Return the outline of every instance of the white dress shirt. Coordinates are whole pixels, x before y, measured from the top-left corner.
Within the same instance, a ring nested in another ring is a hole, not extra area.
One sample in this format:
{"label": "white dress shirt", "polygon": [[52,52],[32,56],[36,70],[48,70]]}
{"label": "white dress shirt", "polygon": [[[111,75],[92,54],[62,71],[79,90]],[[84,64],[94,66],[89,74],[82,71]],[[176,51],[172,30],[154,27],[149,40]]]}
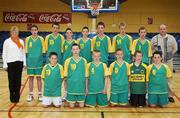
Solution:
{"label": "white dress shirt", "polygon": [[[3,68],[7,68],[8,67],[7,63],[9,63],[19,61],[23,61],[23,65],[26,66],[26,61],[25,50],[21,48],[17,48],[19,47],[13,42],[11,38],[7,38],[9,39],[6,39],[3,45],[3,52],[2,56],[3,60]],[[24,48],[24,41],[20,39],[20,42],[23,46]]]}

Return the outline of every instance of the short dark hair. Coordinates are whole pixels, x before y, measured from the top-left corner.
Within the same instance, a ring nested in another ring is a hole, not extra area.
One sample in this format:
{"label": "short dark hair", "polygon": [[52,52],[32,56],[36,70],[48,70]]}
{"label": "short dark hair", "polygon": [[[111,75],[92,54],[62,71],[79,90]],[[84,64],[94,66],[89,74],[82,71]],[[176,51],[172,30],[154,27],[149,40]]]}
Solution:
{"label": "short dark hair", "polygon": [[99,25],[102,25],[105,29],[105,23],[101,21],[100,23],[99,21],[96,27],[97,29]]}
{"label": "short dark hair", "polygon": [[80,50],[80,46],[76,43],[73,43],[71,48],[71,50],[73,46],[77,46]]}
{"label": "short dark hair", "polygon": [[116,50],[116,54],[118,51],[122,51],[122,52],[124,51],[120,48],[119,48],[117,49]]}
{"label": "short dark hair", "polygon": [[59,55],[55,52],[50,52],[49,57],[50,59],[54,54],[54,56],[58,56]]}
{"label": "short dark hair", "polygon": [[147,31],[145,27],[143,26],[141,26],[138,31],[139,31],[139,34],[141,30],[146,30]]}
{"label": "short dark hair", "polygon": [[55,25],[59,27],[60,26],[58,22],[54,22],[53,24],[52,22],[52,27]]}
{"label": "short dark hair", "polygon": [[160,51],[155,51],[153,54],[153,58],[155,54],[160,55],[161,59],[162,57],[162,52]]}
{"label": "short dark hair", "polygon": [[85,29],[87,29],[89,32],[89,28],[86,26],[85,25],[82,29],[82,31]]}
{"label": "short dark hair", "polygon": [[140,50],[136,50],[134,54],[134,58],[138,53],[143,55],[141,51]]}
{"label": "short dark hair", "polygon": [[34,28],[36,28],[38,31],[38,26],[34,24],[32,26],[31,24],[31,29]]}
{"label": "short dark hair", "polygon": [[67,32],[69,29],[72,33],[73,32],[71,28],[66,28],[65,32]]}

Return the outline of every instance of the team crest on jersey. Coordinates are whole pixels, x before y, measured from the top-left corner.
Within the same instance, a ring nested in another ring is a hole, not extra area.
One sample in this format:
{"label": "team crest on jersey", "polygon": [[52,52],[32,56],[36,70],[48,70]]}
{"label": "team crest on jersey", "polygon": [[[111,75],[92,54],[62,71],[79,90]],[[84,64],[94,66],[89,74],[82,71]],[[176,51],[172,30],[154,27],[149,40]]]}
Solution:
{"label": "team crest on jersey", "polygon": [[156,75],[156,70],[154,70],[156,69],[152,70],[152,74],[155,75]]}
{"label": "team crest on jersey", "polygon": [[32,48],[32,42],[30,42],[29,45],[30,48]]}
{"label": "team crest on jersey", "polygon": [[54,40],[50,40],[50,45],[54,45]]}
{"label": "team crest on jersey", "polygon": [[145,73],[144,70],[139,71],[142,73],[140,74],[144,74]]}
{"label": "team crest on jersey", "polygon": [[118,68],[115,68],[114,71],[115,74],[119,73],[118,72]]}
{"label": "team crest on jersey", "polygon": [[92,74],[94,74],[94,68],[92,68],[91,71]]}
{"label": "team crest on jersey", "polygon": [[51,71],[50,70],[46,70],[45,72],[46,76],[49,76]]}
{"label": "team crest on jersey", "polygon": [[139,50],[141,50],[141,46],[139,44]]}
{"label": "team crest on jersey", "polygon": [[97,47],[100,47],[100,41],[97,41],[96,44]]}
{"label": "team crest on jersey", "polygon": [[80,44],[80,48],[83,49],[84,48],[84,44]]}
{"label": "team crest on jersey", "polygon": [[76,64],[71,64],[71,70],[75,70],[76,68]]}

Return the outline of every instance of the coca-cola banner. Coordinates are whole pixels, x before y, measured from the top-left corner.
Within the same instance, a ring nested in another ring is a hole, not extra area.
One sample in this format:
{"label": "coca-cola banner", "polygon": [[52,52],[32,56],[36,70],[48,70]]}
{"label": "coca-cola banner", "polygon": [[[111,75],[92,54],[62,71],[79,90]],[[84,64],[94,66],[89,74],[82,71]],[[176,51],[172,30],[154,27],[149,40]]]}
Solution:
{"label": "coca-cola banner", "polygon": [[62,24],[71,23],[72,19],[71,13],[47,13],[31,12],[3,12],[3,22],[6,23],[50,23],[57,22]]}

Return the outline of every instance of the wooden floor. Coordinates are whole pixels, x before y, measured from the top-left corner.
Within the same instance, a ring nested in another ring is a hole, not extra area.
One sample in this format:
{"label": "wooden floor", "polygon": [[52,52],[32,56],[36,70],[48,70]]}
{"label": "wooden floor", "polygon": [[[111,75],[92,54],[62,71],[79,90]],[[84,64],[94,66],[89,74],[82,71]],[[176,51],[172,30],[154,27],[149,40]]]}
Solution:
{"label": "wooden floor", "polygon": [[[1,70],[0,73],[0,118],[9,118],[7,117],[11,116],[14,118],[180,118],[180,101],[178,100],[178,96],[180,96],[180,71],[177,71],[174,75],[174,82],[173,80],[174,87],[173,89],[177,97],[174,97],[176,101],[175,103],[171,103],[166,107],[168,108],[147,108],[149,107],[143,108],[136,108],[128,107],[124,108],[120,107],[97,108],[79,108],[71,109],[67,107],[63,108],[56,108],[52,107],[48,108],[43,108],[41,104],[37,100],[37,96],[35,96],[35,100],[34,101],[30,103],[26,102],[26,98],[28,94],[28,86],[26,76],[24,71],[23,75],[22,84],[22,88],[24,88],[24,90],[22,91],[20,103],[14,105],[9,102],[9,95],[7,77],[7,73]],[[36,94],[37,92],[37,88],[35,88]]]}

